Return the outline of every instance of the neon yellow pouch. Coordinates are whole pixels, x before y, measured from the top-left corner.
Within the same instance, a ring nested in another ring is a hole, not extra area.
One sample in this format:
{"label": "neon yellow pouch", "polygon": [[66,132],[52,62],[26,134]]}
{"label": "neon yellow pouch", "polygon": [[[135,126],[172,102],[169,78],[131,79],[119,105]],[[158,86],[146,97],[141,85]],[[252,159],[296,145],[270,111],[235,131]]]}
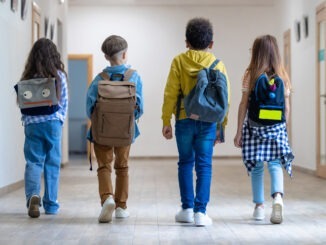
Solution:
{"label": "neon yellow pouch", "polygon": [[281,120],[282,118],[282,110],[274,110],[260,109],[259,112],[259,119],[276,120]]}

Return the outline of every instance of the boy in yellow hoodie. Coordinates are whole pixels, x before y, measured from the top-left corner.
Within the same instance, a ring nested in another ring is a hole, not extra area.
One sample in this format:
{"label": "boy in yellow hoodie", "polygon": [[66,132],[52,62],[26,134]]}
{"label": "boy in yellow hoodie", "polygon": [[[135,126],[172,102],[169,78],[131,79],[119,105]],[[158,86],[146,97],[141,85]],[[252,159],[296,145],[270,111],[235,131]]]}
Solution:
{"label": "boy in yellow hoodie", "polygon": [[[182,208],[175,216],[175,222],[191,223],[195,222],[195,226],[204,226],[212,224],[212,220],[206,213],[206,206],[209,201],[212,170],[212,164],[213,148],[216,143],[221,143],[220,136],[220,131],[217,123],[198,121],[187,118],[182,101],[178,106],[178,98],[181,93],[185,96],[195,87],[197,80],[197,75],[200,70],[210,67],[216,58],[213,54],[207,51],[213,47],[213,29],[209,20],[201,18],[194,18],[189,21],[186,28],[186,45],[188,51],[180,54],[173,59],[167,81],[164,93],[164,100],[162,110],[163,127],[162,132],[163,136],[167,139],[172,139],[173,135],[171,124],[172,113],[176,117],[175,128],[175,134],[179,154],[178,169],[178,176]],[[221,71],[227,77],[228,95],[230,94],[230,87],[229,82],[224,64],[220,60],[215,68]],[[193,181],[193,170],[194,166],[196,173],[196,186],[194,194]],[[227,122],[227,115],[222,123],[223,129]]]}

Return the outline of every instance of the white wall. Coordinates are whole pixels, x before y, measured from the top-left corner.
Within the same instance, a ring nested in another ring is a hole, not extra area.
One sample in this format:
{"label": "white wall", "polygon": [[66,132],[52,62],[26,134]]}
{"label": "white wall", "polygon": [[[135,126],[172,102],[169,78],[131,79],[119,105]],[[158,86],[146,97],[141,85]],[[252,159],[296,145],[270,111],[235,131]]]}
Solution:
{"label": "white wall", "polygon": [[[153,7],[146,6],[136,7],[72,7],[69,12],[69,22],[68,45],[63,41],[63,56],[65,61],[67,48],[69,53],[90,53],[94,55],[94,73],[101,70],[106,64],[100,49],[101,43],[108,35],[117,34],[124,36],[129,42],[129,61],[140,73],[144,81],[145,111],[144,117],[140,121],[141,136],[132,148],[132,156],[177,156],[175,141],[165,141],[161,135],[161,107],[165,82],[172,58],[177,54],[186,50],[184,44],[184,34],[186,22],[191,18],[197,16],[207,16],[213,22],[215,34],[215,45],[213,52],[224,61],[227,67],[232,86],[232,103],[229,118],[230,122],[227,131],[227,143],[217,147],[215,154],[226,156],[240,155],[240,150],[233,148],[233,138],[236,127],[236,111],[241,95],[240,90],[241,76],[249,61],[248,50],[256,36],[268,33],[276,35],[282,48],[282,33],[290,27],[292,31],[292,79],[294,90],[292,101],[293,105],[293,146],[296,157],[295,164],[312,170],[316,170],[316,156],[315,127],[316,123],[315,100],[315,7],[323,0],[280,0],[276,7],[261,6],[256,7],[226,6],[212,7],[161,6]],[[27,20],[21,21],[19,12],[13,13],[10,9],[10,0],[0,4],[0,72],[2,80],[0,94],[0,116],[0,157],[0,188],[22,180],[25,164],[23,153],[24,134],[19,111],[16,106],[13,86],[20,78],[26,58],[31,47],[31,1],[28,0],[29,6]],[[53,21],[58,16],[64,24],[64,38],[67,33],[66,17],[67,13],[67,0],[64,6],[59,6],[57,1],[37,1],[42,10],[42,25],[46,15]],[[310,34],[307,39],[303,38],[299,43],[295,42],[293,29],[295,20],[302,19],[302,15],[309,15]],[[308,119],[303,126],[303,117]]]}
{"label": "white wall", "polygon": [[[291,69],[293,90],[292,99],[292,144],[295,156],[295,165],[314,170],[316,169],[316,96],[318,96],[316,93],[316,8],[323,0],[289,0],[285,1],[281,1],[277,7],[281,17],[281,22],[280,31],[283,32],[291,28],[291,51],[292,55],[291,60]],[[301,21],[301,39],[298,43],[295,38],[294,25],[295,21]],[[303,16],[308,16],[309,20],[309,35],[306,39],[303,34]]]}
{"label": "white wall", "polygon": [[214,38],[215,44],[213,50],[217,57],[223,60],[226,65],[232,88],[232,103],[229,116],[229,123],[226,133],[226,143],[216,147],[215,155],[224,156],[240,156],[240,151],[233,146],[233,139],[236,129],[237,108],[241,94],[241,77],[249,61],[249,49],[256,36],[269,33],[274,35],[278,34],[278,19],[273,15],[274,7],[268,6],[209,6],[205,7],[195,6],[103,6],[99,7],[93,6],[82,7],[71,6],[69,10],[68,23],[69,30],[68,39],[68,54],[79,54],[88,53],[93,54],[94,66],[94,76],[107,65],[100,48],[102,43],[107,36],[114,34],[122,35],[129,42],[129,62],[140,74],[143,80],[145,111],[144,115],[140,120],[141,135],[133,146],[131,154],[135,156],[177,156],[175,140],[167,141],[161,135],[162,124],[161,119],[161,107],[163,99],[163,92],[166,80],[173,57],[182,52],[186,51],[185,44],[185,27],[188,20],[194,17],[205,16],[212,21],[214,28]]}
{"label": "white wall", "polygon": [[[28,14],[26,20],[22,20],[20,16],[20,8],[21,1],[18,1],[18,12],[12,12],[10,8],[10,1],[0,2],[0,72],[1,78],[0,101],[1,104],[0,109],[1,120],[0,121],[0,154],[1,158],[0,165],[0,188],[18,182],[24,178],[24,174],[25,162],[23,154],[24,135],[23,128],[20,118],[20,112],[16,105],[16,98],[13,86],[20,78],[23,71],[26,59],[32,45],[31,40],[32,25],[31,16],[32,5],[30,0],[27,0],[28,8]],[[44,12],[53,19],[59,18],[66,23],[67,2],[64,6],[59,6],[57,1],[50,0],[46,1],[36,0],[43,11],[42,14],[42,24],[44,21]],[[64,57],[66,57],[66,42],[64,42],[64,48],[65,52]],[[43,34],[44,26],[42,25],[42,36]]]}

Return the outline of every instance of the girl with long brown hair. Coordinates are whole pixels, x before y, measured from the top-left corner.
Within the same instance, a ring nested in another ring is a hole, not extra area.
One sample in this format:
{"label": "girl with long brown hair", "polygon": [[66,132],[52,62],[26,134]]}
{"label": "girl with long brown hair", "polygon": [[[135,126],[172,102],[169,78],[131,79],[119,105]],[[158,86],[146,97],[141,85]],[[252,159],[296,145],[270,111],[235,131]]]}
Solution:
{"label": "girl with long brown hair", "polygon": [[[242,157],[247,170],[251,177],[253,200],[255,206],[253,216],[254,220],[262,220],[265,218],[264,203],[264,162],[267,162],[267,164],[271,179],[271,197],[273,198],[272,211],[270,221],[275,224],[280,224],[283,220],[283,198],[284,190],[282,165],[291,176],[291,163],[294,157],[288,142],[288,138],[286,128],[286,124],[289,114],[289,99],[291,88],[291,84],[288,76],[282,64],[277,43],[276,38],[270,35],[266,35],[256,38],[251,49],[252,55],[250,63],[244,74],[242,84],[242,96],[238,111],[238,118],[237,131],[234,139],[234,143],[236,147],[242,148]],[[256,96],[257,90],[254,92],[256,83],[263,73],[268,80],[273,83],[276,76],[282,84],[277,85],[284,88],[283,105],[284,119],[274,123],[266,124],[262,123],[258,120],[253,120],[250,116],[252,108],[253,96]]]}
{"label": "girl with long brown hair", "polygon": [[29,115],[22,113],[22,121],[25,128],[25,136],[24,153],[26,162],[25,175],[25,193],[28,211],[28,215],[33,218],[40,217],[41,196],[40,198],[41,184],[41,177],[43,172],[44,178],[44,193],[42,201],[45,214],[57,214],[59,210],[59,204],[57,199],[59,183],[61,159],[61,148],[62,126],[67,113],[68,103],[67,78],[63,63],[55,45],[50,39],[42,38],[35,42],[30,52],[26,62],[25,68],[22,74],[21,80],[29,80],[35,78],[45,78],[54,77],[56,81],[57,96],[59,103],[58,109],[50,114],[45,114]]}

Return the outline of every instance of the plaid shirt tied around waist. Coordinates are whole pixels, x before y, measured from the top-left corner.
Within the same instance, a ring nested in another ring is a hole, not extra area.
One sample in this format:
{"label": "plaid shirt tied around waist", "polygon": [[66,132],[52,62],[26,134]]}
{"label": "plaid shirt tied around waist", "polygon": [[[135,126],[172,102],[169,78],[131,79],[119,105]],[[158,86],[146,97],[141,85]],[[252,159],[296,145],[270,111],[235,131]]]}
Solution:
{"label": "plaid shirt tied around waist", "polygon": [[243,161],[246,167],[249,175],[256,164],[256,162],[271,161],[276,159],[280,159],[282,165],[290,176],[292,176],[292,163],[294,156],[291,149],[289,145],[287,132],[286,127],[286,122],[273,125],[258,127],[250,126],[248,119],[243,123],[242,136],[242,153]]}

